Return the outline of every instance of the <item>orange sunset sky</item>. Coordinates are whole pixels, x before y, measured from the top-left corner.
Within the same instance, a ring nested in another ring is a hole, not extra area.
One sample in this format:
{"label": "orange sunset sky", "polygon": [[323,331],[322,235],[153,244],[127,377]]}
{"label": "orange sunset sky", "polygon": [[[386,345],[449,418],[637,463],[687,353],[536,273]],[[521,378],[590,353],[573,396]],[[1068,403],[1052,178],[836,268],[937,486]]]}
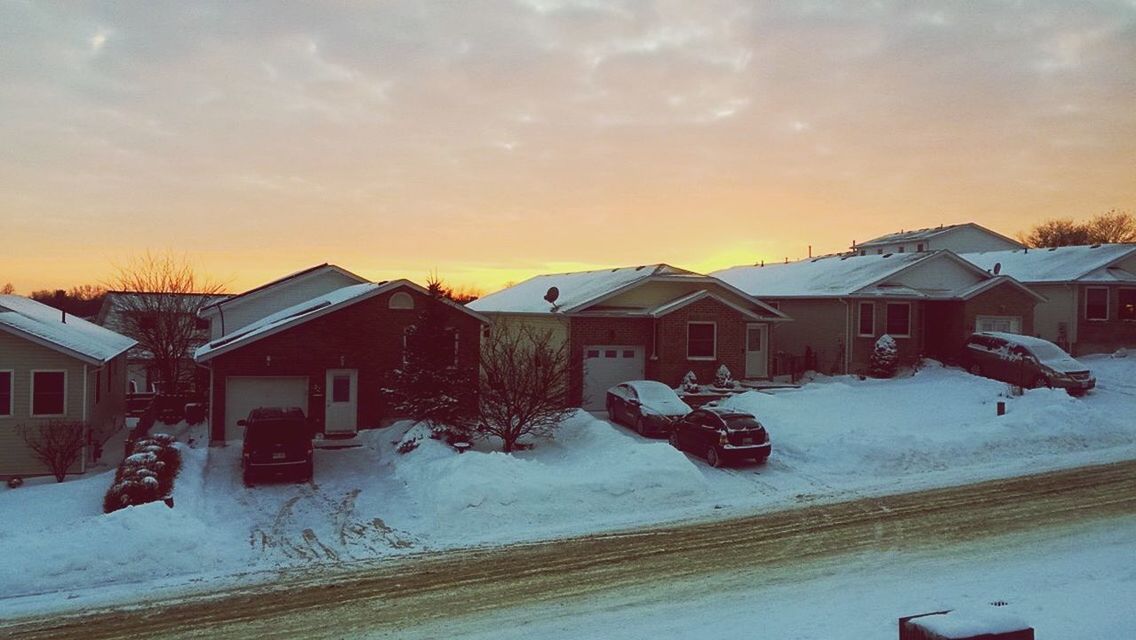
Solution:
{"label": "orange sunset sky", "polygon": [[283,4],[278,2],[42,3],[0,2],[0,284],[11,282],[19,292],[107,281],[116,263],[147,250],[185,252],[202,272],[238,291],[326,260],[368,277],[424,279],[434,269],[450,283],[490,290],[537,273],[660,262],[701,270],[831,252],[890,231],[972,220],[1010,236],[1050,216],[1083,218],[1115,208],[1136,211],[1136,1],[932,3],[902,2],[614,2],[555,0]]}

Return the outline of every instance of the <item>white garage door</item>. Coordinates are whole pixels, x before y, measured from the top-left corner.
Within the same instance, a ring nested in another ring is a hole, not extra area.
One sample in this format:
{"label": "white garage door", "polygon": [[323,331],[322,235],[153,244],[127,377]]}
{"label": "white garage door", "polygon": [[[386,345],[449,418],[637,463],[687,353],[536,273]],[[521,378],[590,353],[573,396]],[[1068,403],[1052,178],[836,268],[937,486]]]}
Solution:
{"label": "white garage door", "polygon": [[599,345],[584,347],[583,390],[583,408],[589,410],[604,410],[607,389],[625,381],[644,379],[644,349],[640,346]]}
{"label": "white garage door", "polygon": [[226,440],[239,440],[243,438],[243,428],[237,425],[238,420],[246,418],[252,409],[266,406],[299,407],[308,415],[308,377],[252,377],[230,376],[226,380],[226,394],[225,415],[226,421],[225,434]]}

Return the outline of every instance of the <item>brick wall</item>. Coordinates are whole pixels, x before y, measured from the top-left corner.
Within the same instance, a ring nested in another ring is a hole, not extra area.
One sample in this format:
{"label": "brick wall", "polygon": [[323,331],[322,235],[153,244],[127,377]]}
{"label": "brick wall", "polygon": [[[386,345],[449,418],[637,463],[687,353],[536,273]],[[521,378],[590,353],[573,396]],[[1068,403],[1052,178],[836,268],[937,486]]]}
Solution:
{"label": "brick wall", "polygon": [[[745,343],[747,323],[751,320],[735,310],[712,299],[702,299],[670,314],[659,320],[658,379],[672,387],[677,386],[688,371],[694,371],[700,382],[705,384],[712,381],[718,368],[724,363],[736,380],[745,377]],[[711,321],[716,323],[716,353],[714,360],[692,360],[687,358],[687,322]]]}
{"label": "brick wall", "polygon": [[[391,409],[383,389],[387,373],[402,363],[402,338],[404,330],[416,321],[429,298],[411,289],[403,287],[365,300],[224,354],[213,359],[212,435],[214,439],[224,439],[226,376],[308,376],[311,383],[323,386],[327,369],[338,368],[358,369],[358,422],[361,427],[377,426],[383,418],[391,417]],[[459,332],[459,365],[474,373],[478,367],[481,325],[478,320],[456,309],[449,309],[450,322]],[[415,310],[389,309],[389,296],[403,290],[415,298]],[[309,395],[309,412],[317,424],[322,424],[324,398]]]}

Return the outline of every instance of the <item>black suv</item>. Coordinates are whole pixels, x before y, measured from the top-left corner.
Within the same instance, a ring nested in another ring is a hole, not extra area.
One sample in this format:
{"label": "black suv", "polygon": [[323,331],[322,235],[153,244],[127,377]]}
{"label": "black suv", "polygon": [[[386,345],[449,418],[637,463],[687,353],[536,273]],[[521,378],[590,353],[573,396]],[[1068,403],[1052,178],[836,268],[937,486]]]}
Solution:
{"label": "black suv", "polygon": [[251,411],[247,419],[238,421],[238,425],[245,427],[242,455],[243,478],[246,485],[251,485],[255,478],[269,477],[273,478],[286,477],[295,478],[301,481],[310,481],[313,476],[313,455],[312,432],[301,408],[261,407]]}
{"label": "black suv", "polygon": [[771,444],[766,430],[754,416],[744,412],[708,407],[704,407],[688,414],[676,423],[670,437],[671,444],[681,450],[686,450],[705,457],[711,466],[719,467],[728,462],[751,459],[758,463],[764,463],[771,453]]}

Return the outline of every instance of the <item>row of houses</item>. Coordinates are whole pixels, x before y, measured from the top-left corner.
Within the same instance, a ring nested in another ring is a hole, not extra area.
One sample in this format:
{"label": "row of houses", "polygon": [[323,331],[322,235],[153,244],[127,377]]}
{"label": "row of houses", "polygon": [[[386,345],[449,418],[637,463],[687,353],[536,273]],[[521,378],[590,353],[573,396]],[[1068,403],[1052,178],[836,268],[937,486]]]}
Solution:
{"label": "row of houses", "polygon": [[[453,341],[455,366],[476,371],[485,334],[524,324],[549,331],[571,353],[569,403],[600,410],[607,387],[626,379],[651,378],[676,386],[689,370],[705,381],[723,364],[738,378],[761,380],[811,367],[830,374],[865,371],[874,343],[885,333],[896,339],[902,358],[933,357],[950,361],[970,332],[981,330],[1009,331],[1044,337],[1079,355],[1136,345],[1136,244],[1031,249],[972,223],[892,234],[854,247],[847,253],[776,264],[759,263],[703,274],[661,264],[538,276],[465,305],[443,302]],[[406,332],[432,298],[424,288],[408,280],[373,282],[335,265],[320,264],[241,293],[212,299],[199,313],[200,345],[188,356],[209,400],[212,441],[239,439],[238,420],[260,405],[300,406],[321,431],[329,434],[380,425],[395,416],[383,382],[402,363]],[[146,358],[133,339],[18,296],[0,296],[0,477],[43,472],[17,434],[15,426],[65,418],[121,425],[124,393]]]}

